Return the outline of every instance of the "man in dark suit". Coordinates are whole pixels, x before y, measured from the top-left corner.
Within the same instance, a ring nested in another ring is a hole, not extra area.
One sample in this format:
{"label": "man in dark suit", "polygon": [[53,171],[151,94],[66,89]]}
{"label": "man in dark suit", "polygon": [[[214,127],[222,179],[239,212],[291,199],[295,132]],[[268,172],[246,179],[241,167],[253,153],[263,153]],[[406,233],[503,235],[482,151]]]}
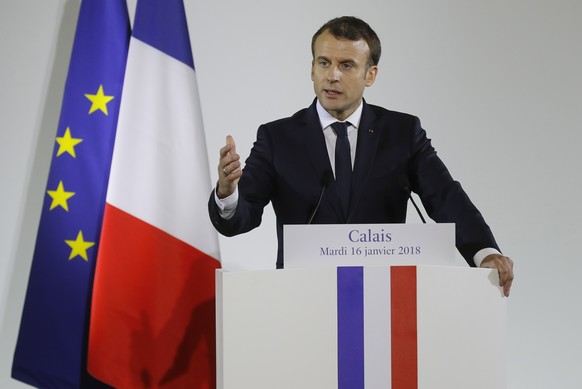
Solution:
{"label": "man in dark suit", "polygon": [[[316,98],[311,106],[289,117],[260,126],[256,139],[243,171],[233,138],[228,135],[226,144],[220,151],[218,184],[209,201],[209,213],[213,224],[220,233],[231,236],[249,231],[260,224],[264,207],[271,201],[277,218],[278,253],[276,267],[283,268],[283,225],[313,223],[404,223],[410,189],[418,194],[431,218],[437,222],[456,222],[456,246],[470,266],[497,268],[505,295],[509,295],[513,274],[513,261],[501,253],[489,228],[458,182],[454,181],[435,151],[416,117],[367,104],[363,97],[364,90],[375,82],[381,50],[380,42],[374,31],[362,20],[350,16],[330,20],[316,32],[312,40],[312,77]],[[324,193],[317,207],[322,189]]]}

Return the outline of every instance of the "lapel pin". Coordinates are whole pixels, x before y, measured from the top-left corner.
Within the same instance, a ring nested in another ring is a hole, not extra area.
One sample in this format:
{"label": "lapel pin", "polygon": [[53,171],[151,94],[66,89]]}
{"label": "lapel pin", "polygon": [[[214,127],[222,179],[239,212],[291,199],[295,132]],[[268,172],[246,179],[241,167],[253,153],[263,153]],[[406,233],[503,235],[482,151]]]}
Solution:
{"label": "lapel pin", "polygon": [[374,133],[374,130],[373,129],[369,129],[368,132],[370,133]]}

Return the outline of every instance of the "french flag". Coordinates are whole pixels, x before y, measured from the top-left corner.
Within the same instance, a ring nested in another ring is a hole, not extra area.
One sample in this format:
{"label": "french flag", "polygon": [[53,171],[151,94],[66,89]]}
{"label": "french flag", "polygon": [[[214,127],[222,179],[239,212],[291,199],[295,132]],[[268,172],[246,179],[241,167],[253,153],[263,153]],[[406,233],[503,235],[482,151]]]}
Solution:
{"label": "french flag", "polygon": [[220,267],[217,235],[207,217],[206,200],[211,183],[195,72],[184,8],[182,0],[138,0],[130,44],[96,271],[94,281],[89,341],[88,371],[96,378],[116,388],[215,388],[215,269]]}

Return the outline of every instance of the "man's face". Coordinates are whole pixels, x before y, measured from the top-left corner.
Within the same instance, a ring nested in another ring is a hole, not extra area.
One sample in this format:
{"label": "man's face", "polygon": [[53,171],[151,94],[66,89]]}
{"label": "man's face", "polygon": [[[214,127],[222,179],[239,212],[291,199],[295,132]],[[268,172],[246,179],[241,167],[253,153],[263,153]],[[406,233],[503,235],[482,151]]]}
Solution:
{"label": "man's face", "polygon": [[367,66],[370,52],[368,45],[364,40],[354,41],[337,39],[329,31],[325,31],[315,40],[311,75],[314,85],[315,92],[322,106],[333,116],[339,120],[344,120],[352,114],[360,104],[365,88],[373,84],[377,73],[377,66]]}

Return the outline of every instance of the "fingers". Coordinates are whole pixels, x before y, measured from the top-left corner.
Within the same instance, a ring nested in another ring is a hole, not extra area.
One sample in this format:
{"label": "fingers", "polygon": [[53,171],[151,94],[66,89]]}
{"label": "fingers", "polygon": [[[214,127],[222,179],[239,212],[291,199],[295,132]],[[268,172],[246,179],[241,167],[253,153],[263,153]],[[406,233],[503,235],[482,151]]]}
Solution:
{"label": "fingers", "polygon": [[234,140],[232,136],[228,135],[226,138],[226,144],[220,150],[220,163],[228,163],[231,161],[227,159],[232,159],[239,156],[236,153],[236,146]]}
{"label": "fingers", "polygon": [[486,257],[481,264],[481,268],[493,268],[498,270],[500,286],[503,288],[503,292],[506,297],[509,296],[511,287],[514,279],[513,265],[513,261],[509,257],[501,255],[495,254],[491,254]]}
{"label": "fingers", "polygon": [[231,135],[227,135],[226,140],[226,142],[227,146],[231,146],[231,150],[233,154],[236,154],[236,146],[234,140],[234,139]]}
{"label": "fingers", "polygon": [[233,193],[242,174],[240,159],[240,157],[236,152],[236,145],[232,136],[228,135],[226,138],[226,145],[220,149],[220,155],[218,167],[218,175],[219,179],[218,184],[218,191],[217,193],[220,198],[226,197]]}
{"label": "fingers", "polygon": [[[236,146],[234,140],[232,136],[228,135],[226,138],[226,144],[220,151],[220,157],[218,169],[219,171],[219,176],[227,177],[237,173],[240,168],[240,156],[236,152]],[[230,177],[229,181],[232,181],[233,177]]]}
{"label": "fingers", "polygon": [[503,288],[504,294],[508,298],[512,284],[514,278],[513,267],[513,261],[508,257],[503,257],[502,264],[499,270],[500,280],[500,284]]}

